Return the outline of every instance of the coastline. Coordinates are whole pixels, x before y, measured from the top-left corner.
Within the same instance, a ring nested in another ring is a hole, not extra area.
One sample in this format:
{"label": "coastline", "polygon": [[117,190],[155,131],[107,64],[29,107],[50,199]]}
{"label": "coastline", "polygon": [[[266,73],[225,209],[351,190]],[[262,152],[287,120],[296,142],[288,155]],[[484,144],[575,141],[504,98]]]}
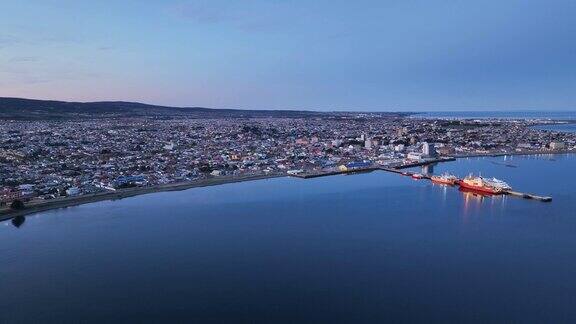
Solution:
{"label": "coastline", "polygon": [[[225,177],[205,179],[195,181],[175,183],[146,187],[138,187],[125,189],[121,189],[116,191],[84,195],[75,197],[69,197],[44,201],[39,201],[32,204],[21,210],[13,210],[8,207],[0,208],[0,221],[5,221],[17,217],[25,216],[36,213],[55,209],[71,207],[95,202],[120,199],[158,192],[178,191],[201,187],[213,186],[239,182],[259,180],[290,176],[285,173],[271,173],[269,174],[262,174],[231,177]],[[540,151],[524,152],[502,153],[488,153],[464,155],[457,155],[453,156],[454,159],[448,159],[444,161],[434,161],[434,163],[452,161],[455,159],[480,157],[492,157],[516,155],[549,155],[572,154],[576,153],[576,150],[564,150],[560,151]],[[423,165],[420,163],[415,165],[395,167],[397,169]],[[372,170],[377,170],[380,168],[375,168]]]}
{"label": "coastline", "polygon": [[538,151],[521,152],[499,153],[487,153],[467,154],[453,155],[453,157],[457,159],[462,158],[485,157],[513,156],[532,155],[552,155],[571,154],[575,154],[576,150],[559,150],[553,151],[542,150]]}
{"label": "coastline", "polygon": [[174,191],[180,191],[194,188],[220,185],[239,182],[259,180],[283,177],[288,176],[283,173],[272,173],[270,174],[264,174],[204,179],[195,181],[175,183],[146,187],[139,187],[117,190],[117,191],[83,195],[82,196],[70,197],[44,201],[40,201],[29,205],[23,209],[19,210],[13,210],[8,207],[0,209],[0,221],[5,221],[13,218],[50,210],[71,207],[101,201],[122,199],[152,193]]}

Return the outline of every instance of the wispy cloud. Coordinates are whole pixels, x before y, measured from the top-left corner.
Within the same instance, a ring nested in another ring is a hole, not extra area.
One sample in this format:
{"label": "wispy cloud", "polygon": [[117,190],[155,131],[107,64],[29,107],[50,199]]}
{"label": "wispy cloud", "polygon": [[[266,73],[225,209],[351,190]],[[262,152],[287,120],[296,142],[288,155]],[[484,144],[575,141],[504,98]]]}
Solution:
{"label": "wispy cloud", "polygon": [[114,50],[118,47],[114,46],[101,46],[97,48],[100,51],[107,51]]}
{"label": "wispy cloud", "polygon": [[[8,81],[12,84],[22,84],[26,85],[42,83],[46,83],[65,80],[70,81],[82,81],[92,79],[99,78],[100,74],[85,69],[79,66],[68,66],[61,64],[54,66],[45,63],[35,57],[16,57],[8,60],[14,64],[8,64],[0,65],[0,78],[4,81]],[[35,61],[34,65],[28,64]]]}
{"label": "wispy cloud", "polygon": [[0,48],[3,48],[19,43],[19,39],[13,35],[4,34],[0,34]]}
{"label": "wispy cloud", "polygon": [[0,48],[5,48],[12,47],[16,45],[37,46],[42,45],[42,46],[55,44],[70,45],[83,43],[83,40],[79,38],[65,35],[54,35],[44,32],[39,32],[22,31],[9,34],[0,34]]}
{"label": "wispy cloud", "polygon": [[278,31],[285,28],[289,28],[293,24],[304,18],[304,14],[296,14],[293,9],[295,9],[284,2],[271,0],[267,1],[252,0],[240,1],[210,0],[190,0],[171,7],[170,11],[178,17],[201,24],[213,24],[226,25],[230,27],[246,31]]}
{"label": "wispy cloud", "polygon": [[14,57],[9,60],[9,62],[14,63],[34,62],[35,62],[39,61],[39,57],[33,56],[17,56],[19,57]]}
{"label": "wispy cloud", "polygon": [[226,23],[236,22],[242,18],[242,8],[244,5],[238,1],[234,2],[216,0],[212,1],[206,0],[197,0],[195,1],[187,1],[179,4],[173,7],[172,10],[175,14],[182,18],[188,19],[200,23],[219,23],[228,22]]}

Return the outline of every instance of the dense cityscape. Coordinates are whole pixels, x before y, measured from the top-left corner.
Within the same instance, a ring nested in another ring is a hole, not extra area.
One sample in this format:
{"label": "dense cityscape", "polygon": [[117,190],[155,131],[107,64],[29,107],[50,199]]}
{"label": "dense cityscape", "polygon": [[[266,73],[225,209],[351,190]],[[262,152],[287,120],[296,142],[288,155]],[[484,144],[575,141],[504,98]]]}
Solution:
{"label": "dense cityscape", "polygon": [[231,179],[248,176],[276,176],[315,172],[327,172],[349,168],[360,169],[374,165],[385,166],[400,166],[442,157],[455,157],[481,155],[561,152],[575,150],[576,134],[539,130],[531,126],[544,122],[540,120],[451,120],[410,117],[387,117],[358,115],[315,118],[268,118],[168,119],[143,117],[53,121],[5,121],[0,131],[0,203],[5,206],[17,199],[30,202],[116,191],[136,187],[151,187],[175,183],[190,183],[212,179]]}

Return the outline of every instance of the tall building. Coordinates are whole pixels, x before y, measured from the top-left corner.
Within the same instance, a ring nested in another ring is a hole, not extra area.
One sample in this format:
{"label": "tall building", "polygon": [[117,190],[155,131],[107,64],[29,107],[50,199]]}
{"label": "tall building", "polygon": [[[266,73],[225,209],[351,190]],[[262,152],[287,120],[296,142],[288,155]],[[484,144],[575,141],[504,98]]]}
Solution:
{"label": "tall building", "polygon": [[371,149],[372,147],[372,141],[370,139],[366,139],[365,142],[365,149]]}
{"label": "tall building", "polygon": [[433,143],[424,142],[422,150],[423,154],[424,155],[429,157],[436,156],[436,152],[435,147]]}

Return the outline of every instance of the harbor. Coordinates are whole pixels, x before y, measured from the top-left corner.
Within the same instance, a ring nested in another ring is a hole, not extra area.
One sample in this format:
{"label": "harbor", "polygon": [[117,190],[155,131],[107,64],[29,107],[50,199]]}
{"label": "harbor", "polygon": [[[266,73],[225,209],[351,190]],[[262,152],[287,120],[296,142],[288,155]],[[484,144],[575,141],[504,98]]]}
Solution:
{"label": "harbor", "polygon": [[382,169],[390,172],[398,173],[402,175],[411,177],[418,180],[429,180],[443,185],[454,186],[458,186],[472,192],[477,192],[482,194],[497,195],[508,195],[526,199],[530,199],[545,202],[552,202],[552,197],[520,192],[508,188],[497,191],[488,191],[473,187],[464,185],[465,184],[464,179],[457,178],[451,183],[435,181],[434,180],[433,176],[412,172],[405,172],[395,169]]}
{"label": "harbor", "polygon": [[289,176],[306,179],[344,174],[350,174],[370,172],[380,170],[399,173],[403,173],[400,170],[414,167],[430,165],[442,162],[455,161],[455,157],[444,157],[442,158],[428,159],[424,161],[417,161],[410,163],[405,163],[388,166],[384,166],[366,162],[352,162],[333,169],[293,173],[288,173]]}
{"label": "harbor", "polygon": [[[4,260],[4,285],[11,293],[4,300],[6,310],[21,311],[39,304],[47,312],[68,312],[70,305],[89,313],[95,303],[80,297],[87,292],[100,292],[103,282],[113,282],[103,288],[123,290],[115,295],[104,290],[98,304],[119,295],[112,305],[121,311],[145,296],[161,293],[162,301],[169,300],[169,307],[179,306],[189,300],[204,302],[214,284],[226,291],[232,286],[235,305],[271,305],[284,298],[277,293],[277,274],[291,273],[284,285],[321,287],[322,298],[350,298],[344,302],[357,303],[357,287],[369,293],[418,291],[423,287],[444,293],[444,287],[458,285],[459,291],[449,296],[457,304],[459,299],[490,301],[496,310],[503,303],[524,302],[536,285],[545,289],[541,302],[546,311],[558,310],[555,297],[565,298],[564,292],[576,291],[576,283],[567,280],[576,268],[566,264],[576,259],[560,257],[557,253],[576,243],[572,230],[575,226],[576,188],[572,185],[575,154],[550,161],[545,157],[518,157],[508,161],[519,168],[510,168],[490,161],[505,162],[504,158],[472,158],[434,165],[433,175],[451,172],[462,177],[470,171],[507,180],[519,191],[553,196],[553,203],[546,203],[504,195],[490,197],[403,176],[401,172],[422,172],[421,167],[399,170],[400,174],[378,170],[359,174],[307,179],[280,177],[142,195],[111,201],[102,201],[42,212],[4,223],[0,227]],[[56,301],[50,298],[37,303],[27,302],[33,288],[44,294],[57,294],[61,286],[66,286],[67,295]],[[511,283],[514,297],[491,294],[492,290]],[[144,285],[135,279],[141,277],[162,279],[162,287]],[[208,280],[209,285],[200,284],[193,290],[183,290],[182,283],[201,279]],[[294,307],[313,304],[316,292],[296,296],[311,301]],[[239,298],[256,288],[266,292],[265,296],[249,294],[251,299]],[[48,274],[57,285],[38,284]],[[465,306],[481,313],[485,308],[472,303]],[[417,258],[408,268],[401,266],[409,257]],[[344,278],[358,286],[336,284]],[[427,295],[418,301],[439,301]],[[412,300],[412,295],[401,295],[402,300]],[[128,265],[136,265],[134,272],[126,269]],[[202,307],[213,307],[208,301]],[[557,180],[566,175],[566,182]]]}
{"label": "harbor", "polygon": [[[27,204],[26,208],[17,210],[8,208],[10,206],[0,207],[0,221],[8,220],[13,218],[50,210],[69,207],[106,200],[112,200],[165,191],[185,190],[191,188],[208,186],[245,181],[274,178],[287,176],[304,179],[309,179],[337,175],[349,175],[379,171],[383,171],[411,177],[420,180],[433,180],[427,172],[419,173],[406,170],[410,168],[419,167],[428,168],[442,162],[448,162],[455,161],[461,158],[449,157],[427,159],[423,161],[414,161],[410,163],[399,163],[392,165],[379,165],[371,163],[352,163],[350,168],[340,168],[329,170],[323,170],[292,173],[286,173],[258,174],[240,177],[225,176],[209,179],[156,186],[120,189],[116,191],[87,195],[32,202]],[[511,190],[505,190],[501,194],[539,201],[548,202],[552,201],[552,197],[520,192]],[[454,182],[454,186],[459,185]]]}
{"label": "harbor", "polygon": [[503,181],[493,178],[492,181],[497,181],[499,185],[504,185],[496,189],[493,185],[484,185],[489,181],[481,177],[475,177],[469,176],[471,180],[481,182],[477,185],[473,184],[469,184],[468,177],[463,179],[450,175],[450,179],[442,179],[442,176],[436,176],[425,173],[421,173],[403,170],[420,166],[424,167],[436,164],[440,162],[455,161],[455,158],[449,158],[431,159],[429,160],[392,166],[379,166],[371,164],[362,165],[357,163],[358,167],[347,167],[343,165],[338,169],[324,171],[289,174],[290,176],[305,179],[315,178],[336,175],[344,175],[371,172],[379,170],[398,174],[404,176],[410,177],[416,180],[428,180],[442,185],[453,186],[457,186],[465,190],[482,194],[491,195],[508,195],[521,198],[545,202],[551,202],[553,197],[515,191]]}

